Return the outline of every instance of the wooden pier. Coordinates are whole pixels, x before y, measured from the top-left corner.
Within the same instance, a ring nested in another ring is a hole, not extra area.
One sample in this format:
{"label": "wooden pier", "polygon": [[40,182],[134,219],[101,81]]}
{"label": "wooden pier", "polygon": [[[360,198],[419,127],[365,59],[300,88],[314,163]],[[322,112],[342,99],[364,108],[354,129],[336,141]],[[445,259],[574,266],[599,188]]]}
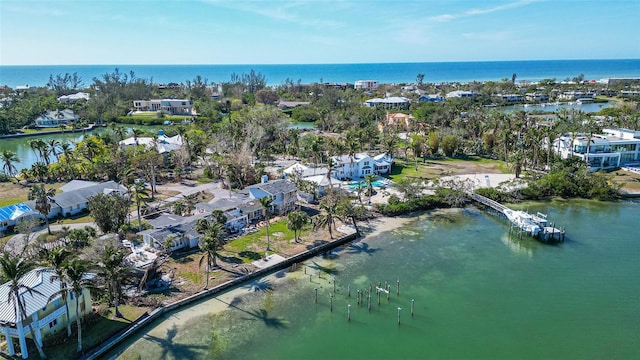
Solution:
{"label": "wooden pier", "polygon": [[[552,222],[548,227],[546,220],[546,215],[538,214],[531,217],[544,220],[544,224],[539,224],[540,232],[535,235],[534,237],[544,242],[564,242],[565,235],[565,231],[564,227],[560,228],[556,228]],[[514,211],[507,207],[489,198],[473,193],[469,193],[470,198],[486,207],[494,210],[501,216],[509,220],[504,210]],[[515,223],[511,222],[510,232],[516,230],[521,238],[524,231]]]}

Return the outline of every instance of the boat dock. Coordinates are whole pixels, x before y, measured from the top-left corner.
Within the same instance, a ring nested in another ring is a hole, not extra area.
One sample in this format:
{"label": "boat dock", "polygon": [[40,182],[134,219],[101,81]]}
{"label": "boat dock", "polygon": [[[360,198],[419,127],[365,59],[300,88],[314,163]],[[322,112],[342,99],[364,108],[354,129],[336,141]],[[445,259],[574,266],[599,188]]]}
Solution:
{"label": "boat dock", "polygon": [[523,211],[513,210],[489,198],[473,193],[468,193],[471,199],[493,210],[511,222],[510,231],[516,231],[520,237],[524,233],[545,242],[564,242],[565,232],[565,228],[556,228],[553,223],[549,224],[546,215],[541,213],[533,214]]}

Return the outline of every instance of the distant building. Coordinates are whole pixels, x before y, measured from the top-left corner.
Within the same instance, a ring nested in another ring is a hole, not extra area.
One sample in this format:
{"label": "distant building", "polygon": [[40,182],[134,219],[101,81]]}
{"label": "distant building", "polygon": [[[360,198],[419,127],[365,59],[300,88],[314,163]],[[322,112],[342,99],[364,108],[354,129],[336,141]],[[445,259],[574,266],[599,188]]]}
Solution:
{"label": "distant building", "polygon": [[306,101],[288,101],[280,100],[278,103],[277,107],[281,110],[288,110],[301,106],[305,106],[310,104],[310,102]]}
{"label": "distant building", "polygon": [[155,146],[159,154],[163,154],[178,150],[183,147],[183,139],[180,135],[176,135],[172,137],[168,137],[162,133],[155,138],[151,137],[130,137],[119,142],[120,148],[125,149],[132,146],[141,146],[150,147]]}
{"label": "distant building", "polygon": [[379,83],[377,80],[356,80],[354,84],[354,89],[358,90],[359,89],[367,91],[378,89]]}
{"label": "distant building", "polygon": [[524,96],[520,94],[495,94],[497,95],[493,95],[493,97],[506,102],[520,102],[525,100]]}
{"label": "distant building", "polygon": [[193,101],[186,99],[154,99],[150,100],[133,100],[133,106],[135,111],[160,111],[167,114],[174,115],[193,115]]}
{"label": "distant building", "polygon": [[457,91],[452,91],[446,94],[445,97],[448,98],[475,98],[478,94],[478,93],[471,91],[459,90],[455,90]]}
{"label": "distant building", "polygon": [[376,98],[370,99],[365,101],[365,106],[370,107],[378,107],[391,110],[401,110],[399,109],[407,110],[409,109],[411,102],[408,98],[402,97],[387,97],[385,98]]}
{"label": "distant building", "polygon": [[378,129],[381,133],[386,129],[392,128],[396,128],[400,130],[404,130],[408,128],[412,123],[415,119],[411,114],[397,113],[387,113],[386,118],[378,123]]}
{"label": "distant building", "polygon": [[[0,285],[0,332],[5,336],[7,349],[10,356],[15,356],[14,339],[18,342],[22,358],[26,360],[29,356],[27,342],[27,337],[42,345],[44,339],[53,335],[66,332],[67,319],[66,314],[66,304],[69,308],[69,321],[76,322],[76,295],[72,292],[68,293],[66,302],[59,293],[61,288],[60,281],[53,270],[39,268],[31,271],[18,280],[20,285],[33,289],[33,291],[20,290],[19,294],[25,307],[26,320],[22,322],[22,310],[18,308],[16,302],[11,301],[10,286],[9,282]],[[79,312],[83,314],[92,313],[92,303],[89,289],[84,288],[81,293],[79,299]],[[34,336],[30,330],[30,325],[34,331]],[[94,277],[91,273],[87,278]]]}
{"label": "distant building", "polygon": [[421,95],[418,100],[420,102],[432,102],[430,103],[443,102],[444,100],[444,98],[438,94],[424,94],[426,95]]}
{"label": "distant building", "polygon": [[64,110],[58,110],[48,111],[35,119],[35,126],[44,128],[53,127],[58,127],[62,125],[67,125],[76,122],[80,120],[78,115],[74,111],[70,109],[66,109]]}
{"label": "distant building", "polygon": [[525,95],[525,99],[528,101],[534,101],[538,102],[545,101],[549,101],[550,97],[548,94],[536,93],[526,93]]}
{"label": "distant building", "polygon": [[83,101],[81,100],[88,101],[90,98],[90,94],[85,92],[78,92],[78,93],[67,95],[63,95],[57,98],[59,102],[64,104],[69,103],[74,103],[78,101]]}

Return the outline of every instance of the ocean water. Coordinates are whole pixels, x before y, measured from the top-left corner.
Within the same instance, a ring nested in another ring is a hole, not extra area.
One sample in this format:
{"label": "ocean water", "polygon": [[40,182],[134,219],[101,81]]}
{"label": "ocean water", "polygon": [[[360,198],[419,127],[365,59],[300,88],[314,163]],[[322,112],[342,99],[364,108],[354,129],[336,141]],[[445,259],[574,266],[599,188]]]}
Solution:
{"label": "ocean water", "polygon": [[[640,359],[639,333],[640,291],[637,277],[640,272],[640,240],[634,233],[640,214],[640,203],[628,201],[613,203],[573,200],[529,206],[529,210],[547,212],[551,221],[567,227],[567,240],[560,245],[546,245],[529,238],[518,239],[509,236],[507,222],[474,208],[437,211],[417,218],[406,226],[344,247],[329,258],[317,257],[304,263],[313,278],[303,274],[303,270],[283,271],[168,315],[144,329],[106,357],[124,359],[414,359]],[[357,291],[387,280],[391,286],[390,299],[383,293],[379,306],[374,288],[370,312],[366,300],[360,306],[356,300]],[[329,295],[335,277],[336,289],[331,313]],[[348,305],[351,305],[351,321],[347,320]],[[398,278],[400,282],[400,295],[395,292]],[[318,303],[314,302],[314,291],[318,288]],[[396,323],[399,306],[401,324]],[[414,303],[414,313],[411,317],[411,299]]]}
{"label": "ocean water", "polygon": [[231,74],[247,73],[252,69],[265,75],[269,85],[281,85],[288,77],[295,82],[300,79],[302,83],[325,82],[352,83],[357,80],[372,79],[385,83],[415,83],[417,74],[425,74],[424,82],[479,81],[499,81],[504,78],[511,79],[513,73],[517,74],[517,80],[525,80],[534,81],[546,78],[555,78],[561,80],[584,74],[586,79],[596,79],[615,77],[640,77],[640,58],[626,60],[567,60],[521,61],[466,62],[392,63],[349,64],[235,65],[71,65],[49,66],[0,66],[0,84],[12,87],[20,85],[45,86],[50,75],[78,72],[86,85],[92,83],[92,79],[111,72],[116,68],[127,74],[132,70],[139,78],[152,78],[155,83],[183,82],[194,79],[198,75],[217,83],[229,81]]}

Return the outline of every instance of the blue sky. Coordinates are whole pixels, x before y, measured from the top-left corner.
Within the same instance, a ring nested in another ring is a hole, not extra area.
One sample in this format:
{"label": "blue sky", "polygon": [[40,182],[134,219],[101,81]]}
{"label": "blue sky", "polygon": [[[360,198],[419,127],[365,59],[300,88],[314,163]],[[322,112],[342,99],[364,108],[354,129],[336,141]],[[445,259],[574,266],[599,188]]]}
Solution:
{"label": "blue sky", "polygon": [[0,0],[0,65],[114,64],[278,64],[525,60],[572,59],[609,59],[640,58],[640,0],[555,0],[551,1],[523,0],[488,1],[426,0],[325,0],[287,1],[203,0],[199,1],[147,0],[98,0],[66,1]]}

